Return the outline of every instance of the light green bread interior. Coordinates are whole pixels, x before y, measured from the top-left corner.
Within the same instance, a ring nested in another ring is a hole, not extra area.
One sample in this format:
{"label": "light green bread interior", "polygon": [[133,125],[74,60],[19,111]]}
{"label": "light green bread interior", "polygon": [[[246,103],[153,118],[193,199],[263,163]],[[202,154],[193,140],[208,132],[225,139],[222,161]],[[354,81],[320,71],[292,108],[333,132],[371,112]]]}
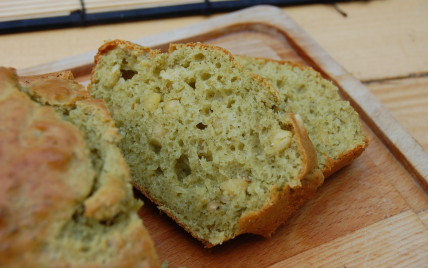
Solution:
{"label": "light green bread interior", "polygon": [[343,154],[357,147],[365,144],[366,138],[361,129],[361,125],[358,114],[354,110],[347,101],[342,101],[337,92],[337,87],[327,80],[322,78],[319,74],[310,68],[306,68],[290,63],[281,63],[248,57],[234,57],[246,70],[262,76],[270,81],[280,93],[281,97],[281,102],[280,109],[287,113],[295,113],[301,115],[307,132],[317,151],[318,162],[320,170],[325,170],[328,165],[328,158],[335,160]]}
{"label": "light green bread interior", "polygon": [[[121,249],[115,245],[116,236],[120,234],[127,234],[143,224],[136,213],[143,203],[133,197],[132,186],[128,183],[129,174],[119,149],[116,144],[118,137],[106,135],[114,129],[114,125],[102,117],[96,107],[78,102],[74,105],[67,103],[63,105],[52,104],[34,92],[29,93],[24,86],[22,90],[28,94],[32,99],[42,105],[53,107],[62,118],[77,127],[85,141],[91,163],[87,172],[88,181],[78,183],[89,186],[87,195],[82,194],[82,200],[77,200],[70,218],[56,220],[51,230],[52,237],[46,237],[47,242],[43,251],[51,257],[50,261],[65,260],[72,264],[100,263],[106,265],[116,260],[119,252],[132,245],[123,244]],[[124,197],[118,202],[109,202],[108,206],[99,207],[97,214],[92,217],[85,216],[85,201],[94,196],[113,176],[123,181],[111,194],[124,193]],[[142,260],[145,253],[141,252]],[[69,86],[76,86],[70,82]]]}
{"label": "light green bread interior", "polygon": [[117,140],[112,140],[104,135],[109,131],[110,125],[97,116],[97,110],[93,107],[81,105],[78,102],[76,108],[70,111],[66,118],[80,129],[84,134],[85,140],[90,153],[92,164],[95,171],[95,176],[92,190],[88,198],[96,194],[110,178],[112,176],[122,177],[123,183],[120,188],[116,188],[117,191],[125,191],[126,195],[123,199],[116,203],[112,202],[107,206],[101,208],[98,215],[94,217],[86,217],[84,214],[84,206],[79,207],[74,214],[73,219],[64,227],[62,243],[57,245],[59,252],[63,252],[64,248],[68,249],[68,257],[70,257],[70,252],[79,252],[78,256],[86,261],[95,261],[101,263],[107,263],[113,260],[118,253],[118,249],[109,245],[110,241],[115,233],[121,233],[125,234],[130,231],[137,225],[143,224],[136,213],[143,203],[137,200],[133,197],[132,186],[126,182],[128,178],[127,170],[121,164],[119,156],[120,151],[116,144]]}
{"label": "light green bread interior", "polygon": [[[123,137],[119,145],[130,167],[134,184],[161,204],[160,209],[168,212],[198,237],[215,245],[236,235],[239,218],[245,213],[258,210],[269,201],[269,193],[276,184],[280,189],[286,185],[295,186],[301,184],[296,179],[302,167],[302,157],[293,137],[290,147],[279,153],[272,152],[271,139],[274,132],[280,129],[292,131],[284,116],[273,111],[272,107],[278,104],[274,96],[263,83],[234,63],[229,56],[222,51],[200,47],[182,47],[169,54],[149,55],[120,45],[100,57],[93,75],[90,92],[93,97],[104,99]],[[159,105],[150,105],[150,99],[160,98]],[[176,104],[175,108],[170,108],[172,101]]]}

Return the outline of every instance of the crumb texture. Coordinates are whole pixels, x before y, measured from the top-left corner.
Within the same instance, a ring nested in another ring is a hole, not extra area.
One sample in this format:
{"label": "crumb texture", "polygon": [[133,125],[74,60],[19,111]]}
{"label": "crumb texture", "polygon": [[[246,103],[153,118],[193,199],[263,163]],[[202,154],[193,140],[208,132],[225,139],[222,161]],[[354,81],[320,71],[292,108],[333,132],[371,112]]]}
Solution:
{"label": "crumb texture", "polygon": [[280,93],[281,103],[278,109],[286,113],[295,113],[300,115],[303,120],[309,136],[313,143],[317,152],[319,167],[325,174],[335,169],[332,165],[337,165],[341,161],[348,161],[348,159],[343,159],[349,154],[353,157],[360,154],[367,145],[368,141],[364,133],[362,132],[358,114],[354,110],[347,101],[342,101],[337,92],[337,87],[327,80],[322,78],[321,75],[309,67],[288,62],[237,56],[236,60],[242,65],[244,69],[264,77],[271,82]]}
{"label": "crumb texture", "polygon": [[102,101],[91,99],[83,87],[74,82],[72,76],[55,75],[27,78],[20,80],[26,86],[21,86],[16,75],[10,69],[0,68],[0,122],[2,130],[0,134],[0,242],[1,267],[159,267],[153,244],[136,212],[142,204],[134,199],[127,166],[116,144],[120,137]]}
{"label": "crumb texture", "polygon": [[104,99],[123,137],[119,145],[131,170],[134,185],[158,204],[159,208],[171,216],[195,236],[209,246],[218,244],[233,237],[241,232],[238,222],[242,216],[265,208],[275,194],[286,189],[302,187],[300,180],[309,172],[307,161],[300,145],[300,137],[287,117],[275,112],[273,108],[279,105],[278,92],[264,79],[243,70],[226,50],[201,44],[171,45],[169,54],[164,54],[126,42],[117,40],[104,45],[96,57],[97,64],[94,70],[89,90],[92,97]]}

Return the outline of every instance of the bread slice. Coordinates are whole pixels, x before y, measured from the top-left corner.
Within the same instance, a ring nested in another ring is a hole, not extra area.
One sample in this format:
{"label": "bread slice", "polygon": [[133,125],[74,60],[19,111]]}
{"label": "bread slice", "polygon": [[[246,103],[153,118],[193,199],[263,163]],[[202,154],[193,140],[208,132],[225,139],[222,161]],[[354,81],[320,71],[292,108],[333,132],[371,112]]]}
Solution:
{"label": "bread slice", "polygon": [[243,233],[251,233],[269,236],[306,199],[313,195],[323,181],[322,173],[313,167],[317,166],[316,154],[298,115],[282,115],[274,111],[273,107],[279,105],[279,95],[270,83],[258,76],[244,71],[229,52],[221,48],[201,44],[171,45],[168,54],[120,40],[114,40],[103,45],[96,56],[89,90],[92,97],[104,99],[123,137],[119,145],[131,170],[133,184],[179,224],[208,247],[212,247]]}
{"label": "bread slice", "polygon": [[338,88],[330,82],[322,78],[320,74],[309,67],[290,62],[240,56],[235,56],[236,60],[242,65],[244,69],[262,76],[271,82],[280,93],[281,103],[276,109],[289,113],[296,113],[301,116],[310,138],[316,148],[318,159],[318,167],[323,173],[326,178],[358,157],[368,145],[368,139],[362,131],[358,115],[347,101],[342,101],[337,92]]}
{"label": "bread slice", "polygon": [[91,99],[83,87],[74,82],[70,72],[34,77],[22,78],[23,87],[18,82],[18,78],[12,70],[0,67],[0,122],[2,130],[0,134],[0,256],[2,267],[160,267],[152,241],[137,214],[141,202],[134,199],[132,187],[129,181],[129,170],[116,144],[120,136],[102,100]]}

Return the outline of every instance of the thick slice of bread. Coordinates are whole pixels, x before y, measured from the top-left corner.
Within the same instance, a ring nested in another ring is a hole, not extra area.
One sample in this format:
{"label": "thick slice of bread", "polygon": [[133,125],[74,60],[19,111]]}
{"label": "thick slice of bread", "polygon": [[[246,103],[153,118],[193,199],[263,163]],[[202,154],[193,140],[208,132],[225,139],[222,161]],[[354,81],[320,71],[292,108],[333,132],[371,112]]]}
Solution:
{"label": "thick slice of bread", "polygon": [[360,155],[368,144],[368,139],[361,129],[361,125],[358,114],[354,110],[347,101],[342,101],[337,92],[338,88],[330,82],[322,78],[320,74],[312,69],[312,68],[290,62],[248,57],[236,56],[236,60],[247,70],[254,73],[262,76],[271,82],[280,93],[281,103],[278,108],[286,113],[297,113],[302,117],[309,136],[313,143],[317,152],[319,165],[318,168],[322,170],[325,178],[351,162]]}
{"label": "thick slice of bread", "polygon": [[132,187],[129,183],[129,170],[116,144],[120,137],[102,100],[91,99],[83,87],[74,82],[70,72],[22,79],[23,87],[18,83],[18,78],[12,70],[0,67],[0,122],[2,130],[0,135],[0,258],[2,267],[160,267],[153,243],[136,212],[142,203],[133,198]]}
{"label": "thick slice of bread", "polygon": [[133,184],[196,238],[200,240],[209,248],[243,233],[251,233],[269,236],[306,199],[313,195],[323,181],[322,173],[314,168],[317,164],[316,154],[298,115],[279,115],[272,107],[279,105],[277,92],[270,83],[258,76],[244,71],[229,52],[220,48],[201,44],[171,45],[168,54],[120,40],[104,43],[95,58],[96,66],[93,71],[89,89],[91,96],[104,99],[123,137],[119,145],[131,170]]}

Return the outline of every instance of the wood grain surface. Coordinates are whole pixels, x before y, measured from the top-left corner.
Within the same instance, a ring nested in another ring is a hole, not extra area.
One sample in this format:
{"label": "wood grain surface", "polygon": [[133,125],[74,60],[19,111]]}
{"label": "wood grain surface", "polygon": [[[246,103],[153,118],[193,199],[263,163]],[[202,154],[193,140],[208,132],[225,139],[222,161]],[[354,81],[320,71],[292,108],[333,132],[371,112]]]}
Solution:
{"label": "wood grain surface", "polygon": [[402,167],[395,159],[394,155],[379,141],[371,130],[367,126],[363,125],[363,130],[368,136],[370,140],[370,143],[365,152],[384,174],[386,179],[397,189],[413,210],[417,213],[428,209],[428,196],[418,185],[414,180]]}
{"label": "wood grain surface", "polygon": [[287,9],[287,13],[313,37],[320,45],[324,49],[352,75],[363,82],[377,80],[381,80],[408,76],[414,74],[428,74],[428,21],[428,0],[409,0],[405,1],[399,0],[373,0],[371,1],[357,1],[351,4],[338,2],[337,6],[349,15],[345,18],[327,5],[321,5],[299,6]]}
{"label": "wood grain surface", "polygon": [[366,228],[362,228],[355,232],[329,242],[271,266],[276,268],[281,267],[427,267],[428,259],[428,231],[415,214],[411,211],[407,211],[374,224]]}
{"label": "wood grain surface", "polygon": [[[338,238],[346,236],[366,227],[410,210],[409,206],[398,192],[388,181],[367,155],[363,154],[360,158],[328,179],[313,198],[309,200],[282,225],[277,230],[273,236],[269,239],[253,235],[243,235],[211,249],[205,249],[201,243],[192,237],[165,215],[161,215],[153,204],[145,198],[139,195],[145,203],[139,213],[152,237],[161,260],[167,260],[175,267],[181,266],[192,267],[266,267],[311,249],[315,249]],[[181,254],[176,254],[178,248]]]}
{"label": "wood grain surface", "polygon": [[428,77],[413,77],[415,78],[397,79],[374,82],[366,84],[366,87],[370,89],[373,93],[385,106],[394,116],[412,135],[421,145],[428,152],[428,116],[427,112],[428,102]]}
{"label": "wood grain surface", "polygon": [[417,214],[420,219],[427,228],[428,228],[428,211],[424,211],[422,212],[421,212]]}

